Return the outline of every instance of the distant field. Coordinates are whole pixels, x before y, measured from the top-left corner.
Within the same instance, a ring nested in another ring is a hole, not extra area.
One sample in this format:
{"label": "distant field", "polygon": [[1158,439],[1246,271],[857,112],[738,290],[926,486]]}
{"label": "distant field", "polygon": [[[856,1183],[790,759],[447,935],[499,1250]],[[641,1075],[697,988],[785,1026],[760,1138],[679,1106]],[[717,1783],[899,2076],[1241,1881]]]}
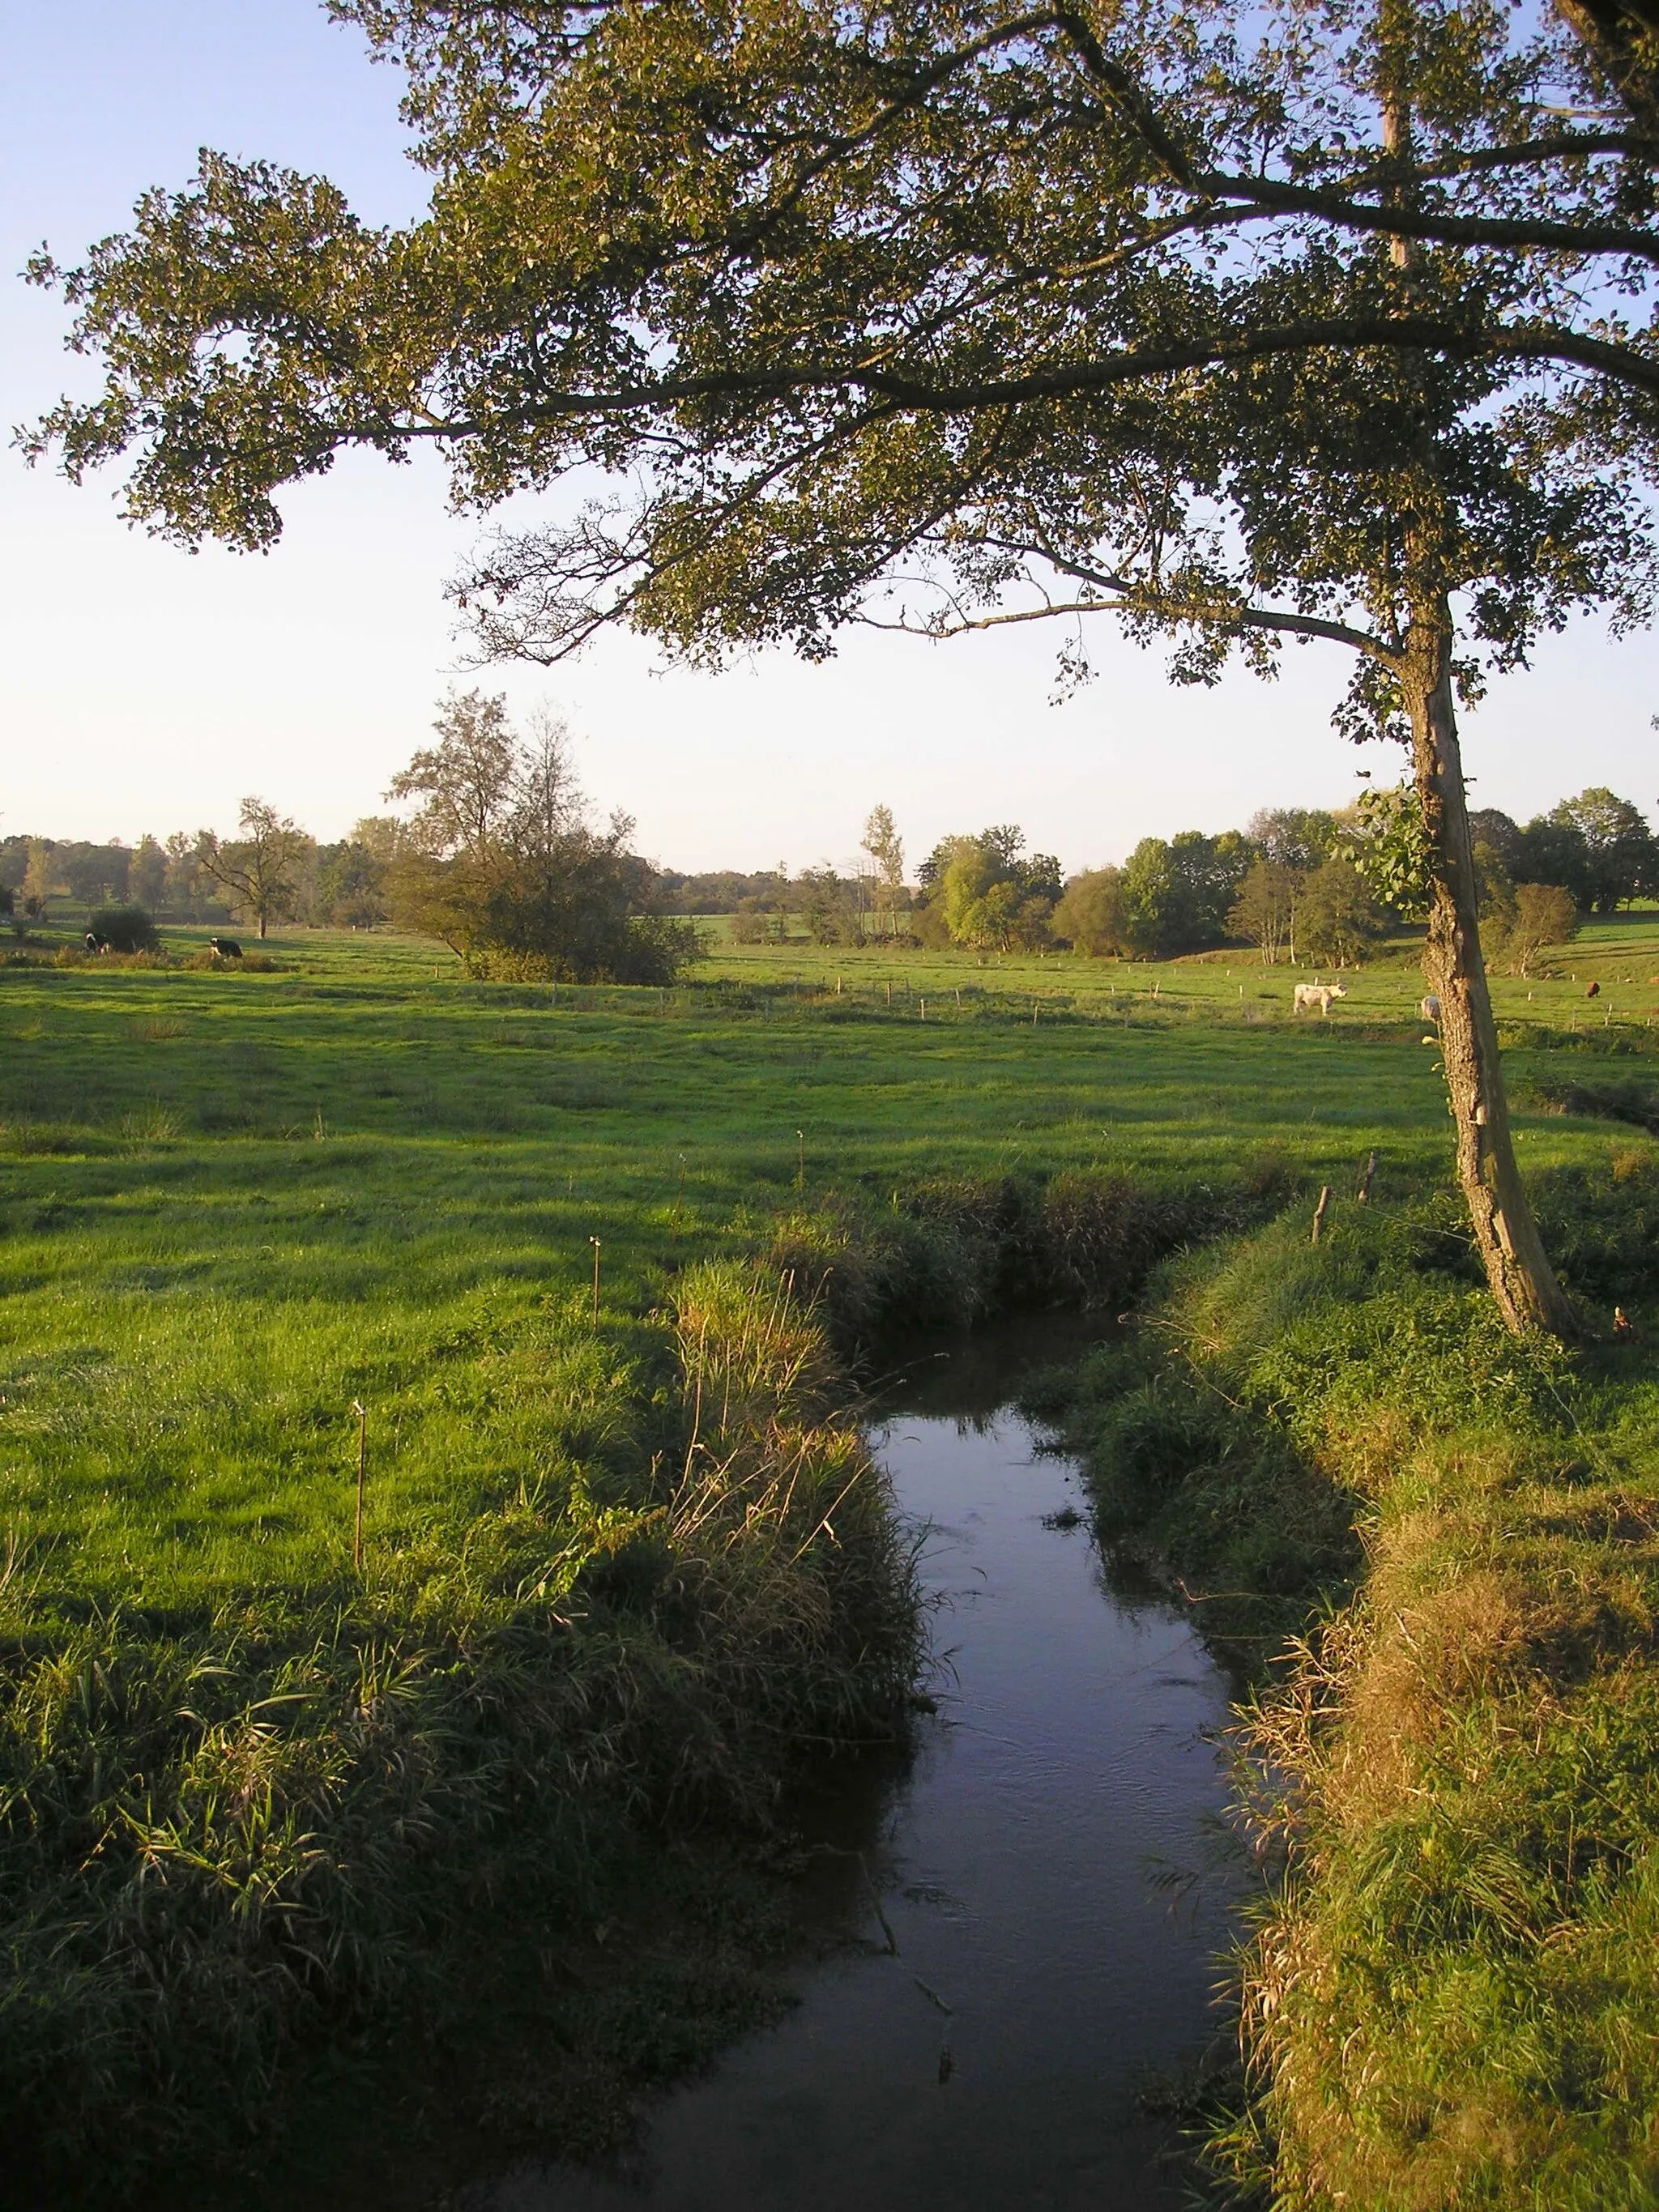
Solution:
{"label": "distant field", "polygon": [[[618,1326],[659,1299],[688,1256],[754,1249],[775,1216],[847,1184],[878,1194],[929,1176],[1108,1165],[1204,1174],[1269,1153],[1309,1177],[1346,1178],[1376,1147],[1383,1181],[1436,1179],[1450,1165],[1444,1104],[1407,951],[1364,969],[1328,1022],[1290,1014],[1293,972],[1225,956],[1158,965],[787,946],[723,949],[674,992],[471,984],[447,952],[394,935],[290,932],[272,939],[270,974],[0,966],[0,1474],[6,1523],[74,1542],[54,1570],[81,1587],[135,1597],[311,1577],[339,1559],[351,1401],[367,1401],[382,1451],[372,1513],[377,1541],[393,1546],[510,1481],[530,1446],[483,1355],[532,1342],[543,1302],[586,1296],[598,1237],[604,1307]],[[1493,986],[1516,1068],[1542,1065],[1553,1041],[1645,1050],[1659,992],[1659,913],[1593,926],[1549,979]],[[1644,1139],[1609,1124],[1522,1112],[1522,1161],[1540,1167]],[[207,933],[168,933],[179,950]]]}

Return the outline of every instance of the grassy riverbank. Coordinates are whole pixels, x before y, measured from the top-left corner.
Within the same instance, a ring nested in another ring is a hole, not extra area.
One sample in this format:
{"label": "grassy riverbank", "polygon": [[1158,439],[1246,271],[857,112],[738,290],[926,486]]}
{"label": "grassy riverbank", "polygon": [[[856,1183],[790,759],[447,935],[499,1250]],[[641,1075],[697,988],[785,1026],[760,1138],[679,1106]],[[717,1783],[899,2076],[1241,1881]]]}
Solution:
{"label": "grassy riverbank", "polygon": [[[1462,1255],[1450,1209],[1431,1204],[1401,1212],[1340,1208],[1316,1250],[1299,1216],[1176,1265],[1129,1344],[1097,1358],[1072,1398],[1067,1424],[1091,1454],[1105,1532],[1144,1551],[1261,1686],[1247,1739],[1255,1832],[1283,1867],[1243,1960],[1243,2016],[1256,2095],[1215,2145],[1219,2165],[1281,2206],[1627,2208],[1652,2203],[1659,2091],[1659,1376],[1646,1344],[1604,1340],[1576,1355],[1505,1337]],[[1561,1170],[1539,1190],[1552,1241],[1603,1327],[1614,1301],[1652,1326],[1659,1286],[1659,1158],[1645,1145],[1595,1170]],[[1301,1615],[1292,1659],[1261,1671]]]}
{"label": "grassy riverbank", "polygon": [[[274,942],[268,971],[0,965],[0,1439],[4,1887],[13,1903],[0,2037],[8,2112],[92,2191],[201,2149],[259,2138],[280,2120],[292,2052],[425,2005],[481,1924],[529,1917],[556,1960],[611,1924],[618,1893],[709,1892],[678,1844],[757,1838],[804,1752],[900,1726],[916,1639],[904,1549],[858,1443],[843,1376],[898,1331],[1018,1305],[1127,1299],[1149,1266],[1177,1245],[1253,1226],[1310,1183],[1346,1188],[1370,1149],[1390,1202],[1434,1188],[1446,1167],[1445,1115],[1406,968],[1368,973],[1339,1019],[1296,1024],[1275,976],[1256,1020],[1218,963],[1136,978],[1077,963],[1000,976],[963,957],[908,976],[789,946],[790,975],[733,953],[704,982],[672,994],[471,985],[424,945],[307,935]],[[1216,1585],[1231,1521],[1257,1544],[1210,1625],[1258,1650],[1300,1613],[1310,1586],[1352,1576],[1357,1475],[1215,1369],[1255,1425],[1227,1446],[1233,1489],[1198,1514],[1127,1497],[1144,1543]],[[1564,978],[1560,1008],[1514,1018],[1523,1158],[1559,1175],[1644,1152],[1630,1110],[1649,1062],[1644,1013],[1579,1033]],[[636,2081],[683,2064],[759,2002],[738,1962],[657,2002],[655,2039],[617,2030],[608,2084],[589,2073],[544,2122],[562,2140],[601,2139]],[[1251,1301],[1301,1297],[1300,1226],[1212,1296],[1225,1358]],[[1374,1267],[1336,1300],[1364,1341],[1394,1294]],[[356,1404],[368,1409],[364,1564],[352,1565]],[[1595,1266],[1598,1214],[1566,1206],[1555,1224]],[[1416,1232],[1436,1264],[1459,1249],[1451,1212]],[[1206,1382],[1178,1415],[1200,1441],[1215,1435]],[[1174,1413],[1137,1414],[1152,1474]],[[1445,1321],[1419,1320],[1426,1372]]]}
{"label": "grassy riverbank", "polygon": [[[1022,1173],[1018,1126],[1030,1109],[1030,1038],[1009,1022],[978,1054],[915,1054],[720,997],[664,1017],[658,994],[608,994],[584,1005],[431,979],[405,947],[307,945],[252,975],[102,966],[0,969],[1,1876],[9,1905],[0,2045],[10,2166],[64,2203],[273,2140],[304,2050],[356,2047],[388,2021],[442,2020],[453,1962],[472,1972],[505,1921],[610,1996],[609,2059],[592,2063],[593,1997],[538,1990],[534,2032],[588,2053],[526,2120],[558,2142],[591,2147],[625,2123],[629,2088],[687,2064],[769,1998],[746,1977],[754,1856],[793,1772],[824,1746],[901,1731],[918,1636],[905,1547],[854,1429],[843,1362],[907,1322],[963,1319],[1010,1300],[1126,1295],[1152,1259],[1213,1218],[1251,1218],[1260,1176],[1128,1176],[1073,1137]],[[678,1893],[695,1923],[605,1954],[590,1931],[675,1916]],[[368,1410],[363,1557],[353,1564],[357,1404]],[[1097,1073],[1044,1033],[1042,1066],[1077,1089]],[[806,1094],[818,1103],[811,1153],[789,1127]],[[933,1136],[911,1121],[930,1085]]]}
{"label": "grassy riverbank", "polygon": [[[358,1574],[325,1527],[290,1528],[273,1574],[246,1526],[247,1567],[237,1579],[213,1496],[180,1491],[195,1438],[173,1407],[182,1378],[164,1370],[127,1413],[125,1460],[106,1436],[104,1547],[15,1522],[0,1613],[8,1662],[0,1741],[9,1928],[3,2059],[13,2151],[79,2185],[104,2172],[116,2179],[266,2132],[289,2058],[303,2041],[402,2008],[472,1916],[507,1914],[551,1942],[604,1917],[661,1826],[755,1832],[805,1747],[896,1734],[917,1649],[908,1558],[878,1479],[843,1412],[821,1333],[776,1293],[729,1268],[700,1267],[680,1279],[672,1323],[600,1329],[568,1302],[410,1371],[428,1460],[454,1453],[450,1499],[411,1509],[395,1547],[381,1534]],[[292,1375],[259,1413],[224,1402],[192,1408],[250,1472],[264,1460],[291,1502],[299,1472],[277,1459],[280,1416],[296,1417]],[[20,1421],[66,1475],[76,1460],[68,1399],[31,1419],[27,1393]],[[132,1552],[147,1529],[151,1548],[117,1586],[109,1523],[119,1513]],[[191,1559],[190,1515],[212,1525],[205,1560]]]}

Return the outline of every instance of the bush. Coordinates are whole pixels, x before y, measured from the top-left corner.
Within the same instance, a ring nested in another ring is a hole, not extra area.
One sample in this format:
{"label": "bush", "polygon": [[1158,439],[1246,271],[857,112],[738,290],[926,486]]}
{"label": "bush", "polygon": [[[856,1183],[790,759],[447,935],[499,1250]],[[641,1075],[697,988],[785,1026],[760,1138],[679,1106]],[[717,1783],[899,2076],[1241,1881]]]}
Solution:
{"label": "bush", "polygon": [[143,908],[134,904],[106,907],[96,909],[89,915],[88,932],[118,954],[155,951],[159,946],[159,935],[153,918]]}
{"label": "bush", "polygon": [[617,984],[666,988],[679,981],[684,967],[704,955],[704,940],[695,922],[675,917],[648,915],[627,918],[620,933],[608,946],[587,947],[584,957],[481,944],[464,955],[467,973],[477,980],[523,983]]}
{"label": "bush", "polygon": [[1110,866],[1084,872],[1069,879],[1054,914],[1052,926],[1054,935],[1089,957],[1103,957],[1124,951],[1128,922],[1121,869]]}
{"label": "bush", "polygon": [[765,941],[770,928],[769,916],[756,903],[745,902],[730,916],[729,931],[731,942],[745,945],[757,944]]}

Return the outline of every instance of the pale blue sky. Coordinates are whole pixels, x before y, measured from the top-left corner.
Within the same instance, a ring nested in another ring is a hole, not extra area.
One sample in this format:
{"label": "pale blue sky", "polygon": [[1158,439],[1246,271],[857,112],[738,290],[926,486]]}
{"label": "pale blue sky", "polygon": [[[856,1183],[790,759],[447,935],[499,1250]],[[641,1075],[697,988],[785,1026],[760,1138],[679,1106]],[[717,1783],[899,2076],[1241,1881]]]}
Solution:
{"label": "pale blue sky", "polygon": [[[270,557],[181,554],[130,532],[113,513],[113,481],[76,490],[0,453],[0,831],[95,837],[232,823],[240,796],[257,790],[326,837],[379,805],[386,781],[418,744],[456,663],[440,587],[476,526],[447,515],[441,472],[356,459],[286,500],[287,536]],[[720,678],[664,669],[648,644],[619,637],[557,672],[512,668],[462,679],[562,706],[579,733],[584,775],[596,799],[637,816],[641,848],[674,866],[804,865],[851,856],[869,805],[884,798],[916,855],[943,833],[1012,819],[1072,868],[1120,857],[1143,835],[1238,823],[1259,804],[1340,803],[1354,793],[1356,765],[1392,769],[1372,748],[1358,756],[1331,736],[1326,719],[1346,672],[1336,650],[1295,651],[1276,687],[1237,675],[1210,694],[1167,688],[1158,657],[1100,636],[1097,684],[1059,710],[1048,705],[1055,641],[1036,628],[943,647],[869,636],[823,670],[777,654]],[[328,173],[369,219],[398,220],[419,206],[421,178],[402,158],[396,79],[304,0],[0,0],[0,419],[9,427],[87,381],[88,367],[61,354],[62,307],[12,277],[43,238],[64,258],[121,225],[144,185],[183,182],[202,143]],[[1526,815],[1590,782],[1608,782],[1654,813],[1659,778],[1650,714],[1659,704],[1659,644],[1650,635],[1619,645],[1585,624],[1547,646],[1533,674],[1500,683],[1466,731],[1475,800]]]}

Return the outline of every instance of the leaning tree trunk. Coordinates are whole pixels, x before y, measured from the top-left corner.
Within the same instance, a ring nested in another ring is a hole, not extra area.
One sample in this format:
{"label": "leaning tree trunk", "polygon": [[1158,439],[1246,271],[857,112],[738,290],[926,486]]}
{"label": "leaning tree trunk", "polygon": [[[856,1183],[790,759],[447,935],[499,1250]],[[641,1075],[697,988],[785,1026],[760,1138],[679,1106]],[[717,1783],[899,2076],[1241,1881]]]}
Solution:
{"label": "leaning tree trunk", "polygon": [[1431,886],[1424,969],[1430,990],[1439,998],[1441,1038],[1450,1111],[1455,1124],[1457,1175],[1469,1210],[1475,1241],[1492,1294],[1511,1329],[1540,1328],[1566,1338],[1578,1334],[1576,1316],[1552,1270],[1515,1161],[1496,1035],[1479,939],[1475,876],[1453,696],[1450,611],[1443,605],[1436,619],[1413,623],[1401,675],[1412,726],[1415,782],[1429,838]]}

